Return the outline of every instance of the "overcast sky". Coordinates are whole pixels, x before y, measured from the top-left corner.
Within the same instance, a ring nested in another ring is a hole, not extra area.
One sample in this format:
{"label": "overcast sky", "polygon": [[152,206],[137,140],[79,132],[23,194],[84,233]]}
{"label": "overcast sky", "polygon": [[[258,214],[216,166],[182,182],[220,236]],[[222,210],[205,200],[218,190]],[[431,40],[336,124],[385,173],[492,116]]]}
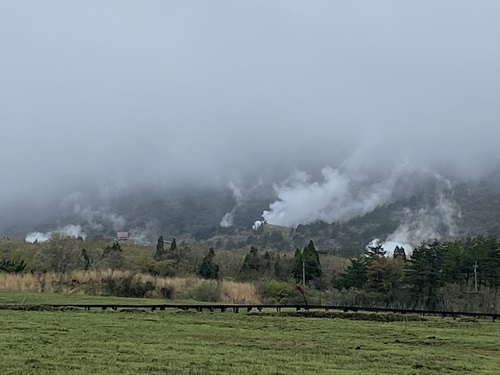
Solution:
{"label": "overcast sky", "polygon": [[464,177],[477,177],[493,168],[500,160],[500,48],[500,2],[448,0],[416,1],[123,1],[61,1],[0,1],[0,121],[1,131],[0,164],[0,203],[16,198],[86,185],[178,180],[195,176],[203,180],[227,183],[234,175],[262,171],[277,165],[303,168],[341,165],[361,173],[387,170],[405,158],[417,167],[449,169]]}

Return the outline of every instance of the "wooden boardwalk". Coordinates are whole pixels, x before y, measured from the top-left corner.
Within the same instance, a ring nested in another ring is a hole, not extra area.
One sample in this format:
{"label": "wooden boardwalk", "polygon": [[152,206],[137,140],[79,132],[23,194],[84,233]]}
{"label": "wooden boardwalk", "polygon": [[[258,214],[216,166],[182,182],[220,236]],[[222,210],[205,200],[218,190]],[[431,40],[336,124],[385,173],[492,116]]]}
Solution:
{"label": "wooden boardwalk", "polygon": [[500,313],[462,312],[464,311],[444,311],[409,309],[369,307],[346,306],[326,305],[298,305],[294,304],[290,305],[260,304],[44,304],[27,306],[13,305],[0,305],[0,309],[26,309],[30,308],[34,310],[38,309],[58,309],[73,308],[89,310],[94,309],[100,309],[104,310],[109,309],[115,310],[124,309],[145,309],[153,311],[157,310],[162,311],[169,309],[188,311],[192,310],[200,312],[204,311],[208,311],[212,312],[217,311],[223,312],[230,311],[237,313],[244,310],[245,312],[271,310],[279,313],[283,310],[308,311],[314,310],[319,311],[367,312],[378,313],[392,313],[407,314],[430,315],[455,318],[460,317],[489,318],[495,321],[500,317]]}

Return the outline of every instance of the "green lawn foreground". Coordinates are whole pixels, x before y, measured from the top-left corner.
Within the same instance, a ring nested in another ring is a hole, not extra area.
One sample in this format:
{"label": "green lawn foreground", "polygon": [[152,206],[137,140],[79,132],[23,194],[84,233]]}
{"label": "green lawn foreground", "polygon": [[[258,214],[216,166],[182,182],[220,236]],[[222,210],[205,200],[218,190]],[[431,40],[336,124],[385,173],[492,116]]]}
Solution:
{"label": "green lawn foreground", "polygon": [[0,305],[7,305],[11,304],[18,305],[60,304],[129,304],[167,304],[173,302],[164,299],[142,298],[129,298],[105,296],[97,296],[81,294],[55,293],[22,292],[14,291],[0,291]]}
{"label": "green lawn foreground", "polygon": [[433,318],[428,321],[383,323],[379,322],[293,317],[239,313],[162,311],[155,312],[97,311],[19,311],[1,310],[0,315],[0,374],[287,374],[500,374],[500,324],[487,320],[476,322],[463,322],[450,319]]}

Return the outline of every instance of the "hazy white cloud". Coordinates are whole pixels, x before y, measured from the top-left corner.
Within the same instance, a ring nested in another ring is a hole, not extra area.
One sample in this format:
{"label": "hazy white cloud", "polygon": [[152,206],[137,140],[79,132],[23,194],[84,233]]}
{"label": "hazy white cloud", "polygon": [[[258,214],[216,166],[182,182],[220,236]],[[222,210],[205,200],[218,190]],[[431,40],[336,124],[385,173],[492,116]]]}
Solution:
{"label": "hazy white cloud", "polygon": [[[345,208],[339,197],[360,201],[366,209],[384,201],[392,180],[371,183],[367,191],[351,192],[348,180],[374,181],[388,175],[404,158],[415,169],[437,170],[463,178],[477,178],[491,171],[500,160],[497,143],[500,135],[500,77],[497,72],[500,61],[498,45],[500,3],[493,1],[442,0],[413,2],[387,1],[332,2],[268,1],[165,2],[103,1],[72,2],[53,0],[0,3],[0,117],[2,144],[0,148],[0,206],[15,199],[40,200],[87,188],[148,183],[168,184],[188,179],[225,185],[237,175],[264,175],[277,166],[284,175],[293,170],[305,170],[309,175],[328,165],[318,183],[309,186],[304,175],[297,175],[276,189],[281,201],[288,203],[285,209],[279,202],[270,208],[270,220],[286,221],[296,199],[323,200],[315,209],[329,218],[328,210]],[[311,216],[305,211],[300,219],[308,221]],[[289,189],[289,184],[298,188],[298,196]]]}

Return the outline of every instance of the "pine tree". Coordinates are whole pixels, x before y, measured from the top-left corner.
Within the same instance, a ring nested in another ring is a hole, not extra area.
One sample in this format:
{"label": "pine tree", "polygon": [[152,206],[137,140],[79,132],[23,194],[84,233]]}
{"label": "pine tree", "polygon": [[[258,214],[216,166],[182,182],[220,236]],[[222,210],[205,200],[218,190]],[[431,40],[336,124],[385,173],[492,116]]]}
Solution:
{"label": "pine tree", "polygon": [[11,260],[4,259],[0,260],[0,272],[13,273],[19,273],[24,271],[26,267],[26,264],[24,260],[22,260],[18,262]]}
{"label": "pine tree", "polygon": [[426,308],[433,309],[437,308],[437,291],[444,283],[444,261],[445,257],[443,245],[436,239],[433,243],[429,244],[423,243],[414,250],[411,258],[408,263],[407,280],[411,288],[415,307],[419,303],[423,304]]}
{"label": "pine tree", "polygon": [[322,273],[321,265],[319,258],[319,254],[315,248],[313,241],[311,240],[308,245],[304,248],[303,253],[303,258],[305,265],[306,277],[306,281],[314,280],[321,277]]}
{"label": "pine tree", "polygon": [[303,257],[301,251],[297,248],[294,255],[292,273],[295,280],[302,280],[303,274]]}
{"label": "pine tree", "polygon": [[258,249],[257,248],[252,246],[249,252],[245,257],[241,270],[242,272],[249,271],[260,271],[262,267],[262,261],[258,253]]}
{"label": "pine tree", "polygon": [[406,253],[404,247],[402,247],[396,246],[393,253],[393,257],[396,259],[401,259],[404,261],[408,260],[407,259]]}
{"label": "pine tree", "polygon": [[322,274],[321,266],[319,258],[319,254],[315,248],[313,241],[311,240],[301,253],[301,251],[298,248],[295,253],[293,267],[292,272],[293,276],[297,281],[301,281],[304,277],[304,271],[305,273],[305,282],[320,278]]}
{"label": "pine tree", "polygon": [[366,264],[363,259],[352,258],[350,267],[349,265],[346,270],[334,284],[336,289],[340,290],[354,288],[358,289],[362,289],[365,285],[367,281],[367,269]]}
{"label": "pine tree", "polygon": [[215,252],[213,248],[210,248],[208,254],[204,257],[200,266],[198,270],[198,275],[205,279],[218,279],[219,275],[219,266],[214,262]]}
{"label": "pine tree", "polygon": [[385,257],[386,253],[384,249],[381,245],[377,244],[378,245],[371,246],[367,246],[367,247],[364,254],[366,259],[367,264],[369,264],[374,261],[380,258]]}
{"label": "pine tree", "polygon": [[125,263],[125,259],[123,254],[123,250],[119,242],[115,241],[112,246],[106,246],[103,251],[103,258],[106,262],[108,267],[112,269],[117,269],[122,267]]}
{"label": "pine tree", "polygon": [[177,247],[176,240],[177,239],[173,238],[170,248],[170,252],[172,253],[176,251],[177,251]]}
{"label": "pine tree", "polygon": [[181,260],[181,254],[180,250],[177,245],[176,240],[177,239],[173,238],[169,249],[166,253],[166,258],[173,261],[175,266],[179,265],[178,264]]}
{"label": "pine tree", "polygon": [[86,249],[84,247],[81,252],[82,257],[84,261],[84,270],[89,270],[91,265],[91,259]]}
{"label": "pine tree", "polygon": [[164,240],[162,236],[160,236],[157,241],[156,252],[154,256],[154,259],[157,261],[163,260],[165,256],[164,241]]}

